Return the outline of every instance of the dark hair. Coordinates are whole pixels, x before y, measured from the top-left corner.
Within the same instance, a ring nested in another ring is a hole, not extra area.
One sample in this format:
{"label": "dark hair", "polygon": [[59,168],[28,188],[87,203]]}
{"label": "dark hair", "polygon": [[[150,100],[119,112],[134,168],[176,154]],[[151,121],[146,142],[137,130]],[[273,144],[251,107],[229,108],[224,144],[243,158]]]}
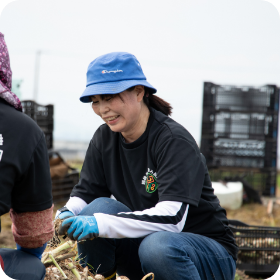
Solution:
{"label": "dark hair", "polygon": [[[105,98],[113,97],[117,95],[115,94],[101,94],[100,96],[103,101]],[[94,96],[96,96],[94,95],[92,96],[90,96],[90,98]]]}
{"label": "dark hair", "polygon": [[[170,116],[172,113],[172,106],[168,102],[157,96],[149,93],[149,88],[145,87],[144,86],[145,93],[143,99],[144,103],[149,107],[151,107],[158,111],[159,111],[168,116]],[[133,91],[135,87],[135,86],[128,89],[126,90],[129,91]]]}

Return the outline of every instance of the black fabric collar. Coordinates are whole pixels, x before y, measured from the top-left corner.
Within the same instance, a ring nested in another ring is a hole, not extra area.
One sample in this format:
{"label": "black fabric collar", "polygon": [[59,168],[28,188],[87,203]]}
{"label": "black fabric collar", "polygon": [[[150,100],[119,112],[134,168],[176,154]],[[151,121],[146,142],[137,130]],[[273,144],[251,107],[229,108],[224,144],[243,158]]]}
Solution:
{"label": "black fabric collar", "polygon": [[153,108],[149,108],[150,112],[150,114],[146,130],[145,131],[137,140],[131,143],[126,143],[124,138],[121,133],[119,133],[120,141],[123,147],[127,149],[132,149],[137,147],[141,145],[147,139],[151,125],[152,125],[154,118],[154,110]]}
{"label": "black fabric collar", "polygon": [[11,107],[14,107],[10,104],[5,100],[0,97],[0,103],[7,105]]}

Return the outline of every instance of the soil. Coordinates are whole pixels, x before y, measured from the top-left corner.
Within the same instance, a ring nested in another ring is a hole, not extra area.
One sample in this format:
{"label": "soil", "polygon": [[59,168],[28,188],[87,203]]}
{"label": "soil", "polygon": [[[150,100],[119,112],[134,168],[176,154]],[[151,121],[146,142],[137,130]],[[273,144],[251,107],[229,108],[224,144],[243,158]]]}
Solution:
{"label": "soil", "polygon": [[227,215],[228,219],[240,220],[241,221],[250,225],[265,226],[280,227],[280,206],[278,203],[274,203],[272,214],[270,215],[267,214],[267,200],[266,202],[265,200],[263,205],[257,204],[245,204],[240,208],[236,210],[227,210]]}
{"label": "soil", "polygon": [[16,248],[16,243],[15,243],[12,235],[10,230],[2,230],[0,234],[0,248]]}

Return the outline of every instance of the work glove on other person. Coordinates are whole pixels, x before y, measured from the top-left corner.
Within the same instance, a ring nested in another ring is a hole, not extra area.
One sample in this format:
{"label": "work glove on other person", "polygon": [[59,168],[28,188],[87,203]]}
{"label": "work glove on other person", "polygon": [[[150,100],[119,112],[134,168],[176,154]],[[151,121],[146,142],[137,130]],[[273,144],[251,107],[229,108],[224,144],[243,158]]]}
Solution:
{"label": "work glove on other person", "polygon": [[67,219],[65,218],[69,218],[75,216],[71,211],[66,211],[61,213],[57,216],[57,217],[62,220]]}
{"label": "work glove on other person", "polygon": [[26,248],[22,247],[18,244],[16,242],[17,250],[25,252],[31,254],[35,256],[41,260],[42,256],[43,253],[47,245],[47,241],[42,247],[34,248]]}
{"label": "work glove on other person", "polygon": [[[60,219],[60,220],[64,220],[68,218],[76,216],[72,213],[72,212],[68,210],[68,208],[64,206],[64,207],[58,210],[57,211],[55,218],[55,220]],[[57,229],[55,226],[55,235],[59,235],[59,232],[58,234]]]}
{"label": "work glove on other person", "polygon": [[70,239],[79,241],[83,240],[92,239],[98,237],[99,233],[97,222],[94,216],[74,216],[76,217],[71,217],[63,221],[61,225],[60,226],[58,234],[63,235],[67,234]]}
{"label": "work glove on other person", "polygon": [[72,212],[68,210],[68,208],[64,206],[64,207],[58,210],[56,214],[55,219],[59,218],[59,219],[63,220],[70,217],[75,216]]}

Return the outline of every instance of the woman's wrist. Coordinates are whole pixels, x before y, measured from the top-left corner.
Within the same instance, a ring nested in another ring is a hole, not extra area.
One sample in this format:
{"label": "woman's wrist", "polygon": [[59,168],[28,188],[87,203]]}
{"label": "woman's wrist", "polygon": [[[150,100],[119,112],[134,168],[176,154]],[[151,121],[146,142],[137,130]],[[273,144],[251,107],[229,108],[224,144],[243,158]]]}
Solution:
{"label": "woman's wrist", "polygon": [[82,209],[88,205],[82,198],[73,196],[75,197],[70,197],[70,198],[66,204],[65,207],[76,216],[82,211]]}

